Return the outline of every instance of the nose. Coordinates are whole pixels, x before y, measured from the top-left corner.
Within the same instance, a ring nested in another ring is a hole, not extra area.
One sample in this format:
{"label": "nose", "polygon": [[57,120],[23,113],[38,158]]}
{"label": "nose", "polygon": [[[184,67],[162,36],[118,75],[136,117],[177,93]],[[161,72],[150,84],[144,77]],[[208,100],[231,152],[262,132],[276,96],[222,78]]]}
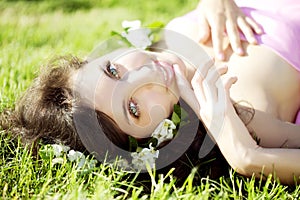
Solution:
{"label": "nose", "polygon": [[127,72],[122,79],[122,81],[125,81],[129,83],[135,83],[138,81],[145,82],[150,80],[154,81],[159,79],[158,69],[156,68],[154,64],[147,64],[149,65],[144,65],[139,68],[138,69]]}

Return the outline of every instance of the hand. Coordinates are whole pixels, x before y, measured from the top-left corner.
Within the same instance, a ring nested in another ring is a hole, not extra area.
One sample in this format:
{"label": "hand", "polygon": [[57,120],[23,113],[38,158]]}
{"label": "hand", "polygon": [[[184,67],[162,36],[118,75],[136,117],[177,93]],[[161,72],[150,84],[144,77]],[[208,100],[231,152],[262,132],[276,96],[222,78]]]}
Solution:
{"label": "hand", "polygon": [[180,97],[191,107],[193,111],[197,114],[198,118],[200,118],[199,112],[196,112],[200,110],[200,107],[198,103],[194,93],[192,89],[191,83],[186,79],[186,76],[183,69],[178,65],[176,64],[173,65],[174,69],[176,78],[176,80],[180,94]]}
{"label": "hand", "polygon": [[232,48],[235,53],[239,55],[244,55],[244,51],[242,48],[239,34],[239,30],[244,34],[247,41],[252,44],[257,44],[257,40],[254,36],[254,33],[261,34],[262,30],[256,22],[250,18],[245,16],[238,6],[235,4],[234,0],[201,0],[199,4],[197,9],[199,14],[198,18],[199,24],[200,38],[200,42],[205,43],[211,35],[215,54],[217,59],[224,60],[225,58],[223,50],[223,45],[224,31],[226,31]]}
{"label": "hand", "polygon": [[229,91],[233,83],[237,81],[237,77],[229,77],[225,78],[224,76],[227,72],[228,68],[224,66],[218,69],[213,65],[198,68],[191,82],[193,90],[199,105],[202,106],[198,112],[203,122],[213,137],[216,141],[223,127],[223,125],[226,114],[234,112],[234,108],[231,102],[230,95]]}

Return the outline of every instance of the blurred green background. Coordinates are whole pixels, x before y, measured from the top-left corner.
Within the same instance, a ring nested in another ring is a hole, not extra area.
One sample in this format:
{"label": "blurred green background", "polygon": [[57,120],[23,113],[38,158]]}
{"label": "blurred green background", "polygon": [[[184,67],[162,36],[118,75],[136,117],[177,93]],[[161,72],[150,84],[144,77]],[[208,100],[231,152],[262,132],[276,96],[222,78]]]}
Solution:
{"label": "blurred green background", "polygon": [[112,30],[121,31],[121,22],[124,20],[131,20],[140,19],[144,25],[156,21],[160,21],[166,23],[174,17],[179,16],[193,9],[197,6],[198,0],[131,0],[127,1],[117,0],[33,0],[29,1],[7,0],[1,0],[0,5],[0,109],[13,106],[16,99],[20,94],[30,83],[38,71],[40,66],[44,64],[49,59],[55,55],[73,54],[80,57],[84,57],[100,42],[109,37]]}

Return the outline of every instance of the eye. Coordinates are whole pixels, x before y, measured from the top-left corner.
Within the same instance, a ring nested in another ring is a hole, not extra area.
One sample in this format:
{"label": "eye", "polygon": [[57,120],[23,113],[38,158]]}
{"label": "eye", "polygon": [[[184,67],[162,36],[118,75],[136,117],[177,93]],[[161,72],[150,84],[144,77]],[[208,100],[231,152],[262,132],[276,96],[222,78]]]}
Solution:
{"label": "eye", "polygon": [[132,99],[131,98],[128,104],[128,108],[129,112],[133,117],[138,118],[140,115],[140,113],[137,103]]}
{"label": "eye", "polygon": [[119,71],[117,65],[112,63],[109,61],[107,61],[106,66],[106,71],[108,74],[110,76],[117,79],[120,79]]}

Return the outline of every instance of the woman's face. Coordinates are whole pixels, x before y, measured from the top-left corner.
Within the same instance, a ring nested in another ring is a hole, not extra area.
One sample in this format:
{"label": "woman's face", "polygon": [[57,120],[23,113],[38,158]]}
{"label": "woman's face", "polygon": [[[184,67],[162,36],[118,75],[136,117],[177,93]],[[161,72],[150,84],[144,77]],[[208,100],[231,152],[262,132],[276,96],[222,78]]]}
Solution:
{"label": "woman's face", "polygon": [[177,103],[179,98],[179,92],[176,81],[173,64],[183,65],[183,62],[177,57],[172,54],[166,53],[157,53],[145,51],[135,50],[118,57],[117,59],[108,61],[104,59],[96,60],[84,66],[80,73],[84,73],[85,81],[81,81],[85,86],[84,93],[93,95],[93,102],[95,109],[103,112],[112,118],[124,132],[137,138],[149,137],[159,123],[173,112],[173,105]]}

